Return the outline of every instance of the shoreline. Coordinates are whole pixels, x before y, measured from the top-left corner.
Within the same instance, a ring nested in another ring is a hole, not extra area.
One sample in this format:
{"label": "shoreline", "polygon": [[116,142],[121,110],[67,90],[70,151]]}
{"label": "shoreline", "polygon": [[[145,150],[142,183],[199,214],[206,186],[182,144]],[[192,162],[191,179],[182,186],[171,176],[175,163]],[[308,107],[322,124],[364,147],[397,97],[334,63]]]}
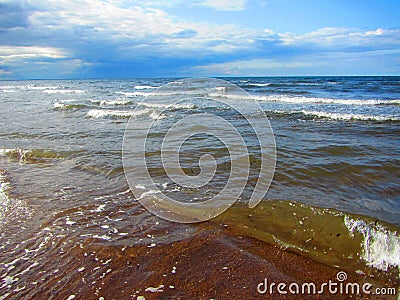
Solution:
{"label": "shoreline", "polygon": [[[47,298],[55,296],[66,299],[72,295],[77,299],[134,299],[139,296],[143,296],[147,299],[284,299],[332,299],[348,299],[350,295],[331,294],[311,295],[281,295],[277,293],[263,295],[257,292],[257,285],[266,279],[270,282],[296,283],[300,284],[313,282],[318,286],[325,282],[336,280],[336,275],[340,270],[312,260],[303,256],[252,238],[238,236],[222,225],[218,227],[202,224],[203,229],[191,238],[169,244],[155,246],[150,248],[145,246],[88,246],[84,253],[96,253],[96,259],[89,254],[82,262],[83,249],[73,249],[71,255],[86,268],[79,275],[69,278],[68,285],[56,284],[53,289],[45,289],[37,288],[24,295],[23,298]],[[89,269],[97,260],[110,262],[107,267],[112,270],[101,278]],[[374,281],[352,272],[348,277],[347,282],[363,283],[367,281],[375,287],[385,287],[384,282]],[[361,299],[396,299],[396,296],[383,298],[370,295]],[[360,296],[353,295],[353,298],[360,299]],[[91,283],[94,279],[96,288]]]}

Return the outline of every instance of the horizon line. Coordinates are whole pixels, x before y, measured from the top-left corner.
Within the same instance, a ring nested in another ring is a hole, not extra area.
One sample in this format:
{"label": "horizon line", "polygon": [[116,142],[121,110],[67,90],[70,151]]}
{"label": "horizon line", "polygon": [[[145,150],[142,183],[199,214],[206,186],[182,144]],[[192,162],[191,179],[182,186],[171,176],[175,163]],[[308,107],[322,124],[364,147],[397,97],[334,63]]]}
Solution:
{"label": "horizon line", "polygon": [[366,74],[360,75],[354,74],[350,75],[348,74],[346,75],[246,75],[238,75],[234,76],[230,75],[206,76],[165,76],[157,77],[159,76],[137,77],[84,77],[46,78],[10,78],[6,79],[0,78],[0,82],[9,81],[26,81],[33,80],[31,81],[48,80],[120,80],[143,79],[174,79],[197,78],[275,78],[284,77],[288,78],[293,77],[400,77],[400,74]]}

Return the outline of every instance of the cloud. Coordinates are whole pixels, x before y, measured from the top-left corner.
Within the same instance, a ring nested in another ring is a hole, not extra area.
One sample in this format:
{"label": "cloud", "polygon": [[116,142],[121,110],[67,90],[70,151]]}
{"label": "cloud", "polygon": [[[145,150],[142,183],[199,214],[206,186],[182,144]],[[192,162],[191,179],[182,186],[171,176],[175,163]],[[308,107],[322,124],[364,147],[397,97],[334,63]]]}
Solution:
{"label": "cloud", "polygon": [[17,58],[21,57],[26,58],[45,57],[52,58],[61,58],[65,57],[65,53],[59,49],[48,47],[27,46],[25,47],[14,46],[16,47],[8,46],[0,46],[0,58]]}
{"label": "cloud", "polygon": [[244,10],[246,5],[246,0],[207,0],[202,3],[203,5],[214,8],[215,9],[221,11],[237,11]]}
{"label": "cloud", "polygon": [[[244,29],[234,25],[216,25],[203,22],[191,22],[169,15],[164,11],[158,8],[137,5],[133,2],[114,0],[103,1],[95,0],[31,0],[5,4],[3,8],[12,15],[24,12],[24,18],[13,24],[7,21],[8,28],[0,32],[0,45],[3,44],[3,50],[4,54],[1,61],[4,66],[7,62],[10,70],[21,70],[23,61],[42,58],[46,62],[51,59],[54,66],[63,64],[62,61],[68,59],[78,59],[82,66],[109,65],[119,65],[123,60],[128,64],[135,61],[163,61],[167,58],[178,60],[192,57],[194,62],[199,57],[205,58],[239,51],[250,50],[259,31]],[[198,6],[201,1],[191,1]],[[12,56],[12,48],[18,49]],[[64,49],[58,49],[60,44]],[[78,72],[78,67],[72,69]],[[56,60],[60,61],[57,65]]]}
{"label": "cloud", "polygon": [[162,48],[186,50],[192,50],[206,47],[210,44],[231,44],[237,46],[245,46],[245,42],[240,39],[253,33],[233,25],[217,25],[189,22],[172,17],[162,10],[154,8],[146,8],[138,6],[128,7],[116,6],[114,2],[91,0],[77,1],[61,0],[56,2],[50,1],[40,1],[40,10],[33,12],[28,19],[35,28],[56,34],[73,35],[83,41],[106,41],[111,44],[136,46],[149,44],[154,49],[154,45],[158,45],[157,52]]}
{"label": "cloud", "polygon": [[[83,76],[92,72],[100,76],[151,76],[152,72],[158,76],[187,74],[196,75],[196,73],[217,75],[230,73],[263,75],[276,69],[288,71],[305,71],[316,68],[317,63],[326,68],[327,64],[335,65],[336,61],[334,54],[351,64],[345,57],[353,57],[351,53],[357,53],[362,56],[368,52],[369,62],[375,66],[378,59],[394,58],[390,51],[396,51],[400,44],[400,29],[387,29],[381,28],[360,30],[355,28],[335,27],[328,27],[305,33],[279,32],[268,28],[246,28],[233,24],[215,24],[179,18],[162,9],[169,5],[206,6],[211,9],[230,11],[246,9],[246,0],[195,0],[149,1],[123,0],[25,0],[8,1],[0,0],[0,54],[1,78],[6,77],[10,74],[28,74],[32,68],[37,71],[36,75],[46,77],[54,69],[54,76]],[[379,55],[370,53],[386,50]],[[389,69],[398,69],[398,65]]]}
{"label": "cloud", "polygon": [[55,59],[64,58],[68,55],[63,50],[55,48],[50,47],[30,46],[0,46],[0,63],[20,59],[29,59],[48,58]]}
{"label": "cloud", "polygon": [[384,47],[398,47],[400,44],[400,29],[385,29],[379,28],[375,30],[363,30],[344,28],[326,27],[305,34],[283,33],[279,34],[280,39],[284,45],[291,46],[300,46],[311,45],[318,48],[327,47],[333,49],[346,47],[350,48],[359,47],[375,47],[379,48]]}
{"label": "cloud", "polygon": [[24,27],[28,26],[28,18],[30,9],[30,5],[26,2],[17,0],[13,1],[6,1],[2,0],[4,1],[0,1],[0,29],[6,29],[18,27]]}
{"label": "cloud", "polygon": [[[1,65],[0,66],[3,70],[3,75],[9,78],[18,78],[16,79],[25,78],[39,79],[44,78],[67,78],[76,73],[78,70],[81,78],[84,73],[85,69],[91,65],[78,59],[64,59],[62,60],[35,60],[29,61],[29,66],[23,61],[15,61],[12,66],[12,71],[8,68]],[[90,77],[90,74],[86,73],[86,76]]]}
{"label": "cloud", "polygon": [[134,0],[109,0],[108,2],[118,6],[126,6],[133,5],[145,7],[168,8],[180,6],[195,6],[193,7],[201,6],[210,8],[214,9],[218,11],[240,11],[246,9],[247,0],[171,0],[167,1],[159,0],[148,0],[144,1]]}

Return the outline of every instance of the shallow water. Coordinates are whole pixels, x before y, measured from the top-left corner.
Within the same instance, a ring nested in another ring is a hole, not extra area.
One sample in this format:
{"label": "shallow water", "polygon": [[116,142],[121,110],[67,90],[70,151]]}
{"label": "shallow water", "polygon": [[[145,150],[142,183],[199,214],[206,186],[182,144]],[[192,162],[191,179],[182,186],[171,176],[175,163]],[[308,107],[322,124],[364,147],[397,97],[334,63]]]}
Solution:
{"label": "shallow water", "polygon": [[[201,201],[214,195],[226,181],[230,166],[226,158],[226,148],[217,140],[200,134],[184,146],[186,156],[182,157],[182,164],[187,174],[198,174],[198,155],[212,152],[218,163],[217,175],[205,189],[186,189],[169,182],[159,163],[159,152],[156,147],[166,129],[176,120],[196,112],[207,112],[233,120],[250,145],[250,160],[253,166],[246,190],[238,204],[212,222],[224,222],[237,233],[279,245],[321,262],[355,272],[371,273],[388,282],[396,282],[399,273],[400,241],[399,233],[400,219],[399,143],[400,129],[400,77],[291,77],[287,78],[232,78],[228,80],[246,90],[250,96],[238,98],[228,93],[218,97],[246,105],[246,101],[256,100],[271,122],[277,148],[277,163],[273,182],[263,202],[252,211],[245,207],[245,203],[258,174],[259,154],[245,121],[227,108],[212,104],[208,99],[185,96],[186,102],[173,106],[152,102],[138,107],[138,103],[172,79],[26,81],[0,82],[0,171],[0,225],[1,229],[0,276],[0,294],[4,297],[32,297],[34,288],[59,290],[79,281],[73,274],[87,274],[95,282],[117,270],[108,268],[107,259],[94,259],[114,247],[137,247],[151,248],[187,239],[204,230],[205,224],[187,225],[168,222],[149,213],[134,198],[128,186],[122,167],[122,141],[128,118],[139,125],[141,120],[156,119],[156,129],[152,132],[153,146],[146,155],[150,163],[150,172],[163,191],[184,201]],[[263,122],[263,114],[254,113],[247,117],[256,122]]]}

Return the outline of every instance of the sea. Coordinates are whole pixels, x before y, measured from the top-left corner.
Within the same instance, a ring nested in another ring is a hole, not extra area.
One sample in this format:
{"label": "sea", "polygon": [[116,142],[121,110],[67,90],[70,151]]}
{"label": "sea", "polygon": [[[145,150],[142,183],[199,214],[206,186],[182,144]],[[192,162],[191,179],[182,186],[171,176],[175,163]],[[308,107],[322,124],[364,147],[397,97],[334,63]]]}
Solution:
{"label": "sea", "polygon": [[[74,297],[79,295],[80,284],[90,285],[94,295],[101,295],[101,281],[119,270],[110,267],[111,261],[100,259],[98,254],[119,247],[123,249],[139,245],[150,248],[164,246],[190,238],[205,229],[204,224],[223,223],[239,235],[257,239],[346,271],[378,277],[391,286],[400,285],[400,77],[381,76],[303,77],[234,77],[214,79],[218,84],[210,86],[206,78],[195,79],[199,86],[179,92],[165,87],[178,87],[186,78],[50,80],[0,81],[0,299],[31,299],[48,290],[55,292],[46,299],[56,298],[57,291],[71,289]],[[154,124],[145,158],[157,189],[148,191],[154,198],[159,193],[164,193],[186,203],[199,203],[216,195],[227,181],[232,170],[228,148],[221,140],[205,134],[189,135],[193,139],[182,145],[181,158],[184,172],[190,177],[200,173],[199,157],[204,154],[215,156],[217,174],[205,187],[180,187],[165,172],[158,147],[170,128],[185,117],[204,113],[226,119],[234,125],[249,147],[250,162],[254,169],[249,172],[245,189],[236,202],[216,218],[197,223],[179,223],[163,219],[146,209],[132,191],[126,169],[136,167],[123,162],[124,135],[128,127],[134,130],[150,120]],[[276,153],[274,171],[269,187],[257,207],[249,208],[247,203],[260,171],[260,143],[253,140],[246,120],[254,120],[258,124],[268,122],[273,132]],[[257,109],[242,114],[231,107],[246,107],[250,102]],[[239,96],[222,87],[226,83],[244,92]],[[180,100],[173,105],[164,103],[165,95]],[[125,259],[122,249],[116,259]]]}

